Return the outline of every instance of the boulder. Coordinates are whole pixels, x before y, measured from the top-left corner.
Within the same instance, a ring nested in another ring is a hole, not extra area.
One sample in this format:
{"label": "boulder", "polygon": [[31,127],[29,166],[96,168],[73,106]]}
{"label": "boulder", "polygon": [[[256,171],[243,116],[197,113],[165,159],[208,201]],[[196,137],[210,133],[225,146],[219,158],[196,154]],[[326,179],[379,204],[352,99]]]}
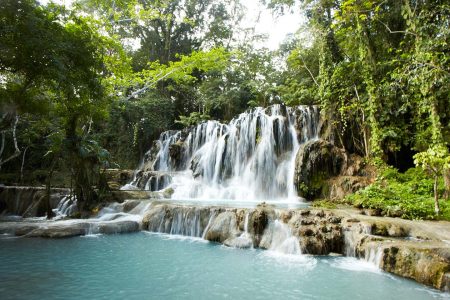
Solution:
{"label": "boulder", "polygon": [[239,232],[237,226],[236,217],[236,213],[233,211],[224,211],[226,212],[219,213],[210,225],[205,237],[207,240],[222,243],[226,240],[234,238],[238,236]]}
{"label": "boulder", "polygon": [[296,156],[295,175],[294,181],[300,196],[310,200],[316,199],[322,195],[322,190],[328,186],[326,181],[330,178],[341,174],[346,164],[346,155],[343,150],[324,140],[318,140],[308,141],[301,147]]}
{"label": "boulder", "polygon": [[263,236],[264,232],[268,225],[270,221],[275,219],[276,217],[275,211],[273,206],[263,203],[258,205],[257,205],[256,209],[250,214],[249,219],[249,232],[251,233],[255,245],[259,245]]}
{"label": "boulder", "polygon": [[251,237],[250,237],[246,234],[242,234],[241,236],[234,238],[230,238],[224,241],[223,244],[226,246],[236,248],[240,248],[244,249],[247,248],[251,248],[253,247],[253,243]]}
{"label": "boulder", "polygon": [[152,145],[149,151],[147,151],[144,155],[144,164],[142,170],[145,171],[153,171],[154,169],[155,164],[157,160],[157,155],[159,152],[161,148],[161,144],[159,140],[154,140],[156,141],[153,141]]}
{"label": "boulder", "polygon": [[379,241],[373,241],[370,239],[366,239],[359,248],[359,256],[367,258],[370,254],[370,249],[377,248],[381,253],[381,258],[379,267],[385,271],[407,278],[412,279],[420,283],[442,290],[450,290],[450,283],[449,279],[450,271],[450,248],[441,248],[428,245],[403,241],[385,241],[381,245]]}

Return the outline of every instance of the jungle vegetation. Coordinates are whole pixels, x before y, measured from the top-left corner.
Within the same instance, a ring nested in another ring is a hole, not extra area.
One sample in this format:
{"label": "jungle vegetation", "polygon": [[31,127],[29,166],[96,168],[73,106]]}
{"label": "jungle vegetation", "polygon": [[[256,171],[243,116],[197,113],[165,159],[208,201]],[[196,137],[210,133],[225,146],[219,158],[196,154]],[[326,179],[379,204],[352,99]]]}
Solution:
{"label": "jungle vegetation", "polygon": [[[276,50],[254,46],[263,38],[241,23],[245,13],[240,0],[75,0],[69,8],[53,3],[44,4],[31,0],[0,0],[0,169],[2,174],[13,173],[17,183],[26,182],[35,169],[50,187],[54,171],[67,170],[78,199],[87,205],[98,200],[106,188],[102,173],[107,167],[134,168],[140,158],[162,131],[192,125],[207,119],[229,120],[235,115],[251,107],[282,103],[289,105],[319,105],[326,120],[333,128],[334,142],[347,151],[365,157],[367,162],[382,169],[392,167],[402,172],[413,167],[432,184],[423,197],[435,199],[435,213],[439,212],[439,199],[449,195],[450,93],[450,5],[446,0],[269,0],[262,2],[275,14],[281,15],[297,7],[295,13],[306,22]],[[400,181],[407,177],[395,176]]]}

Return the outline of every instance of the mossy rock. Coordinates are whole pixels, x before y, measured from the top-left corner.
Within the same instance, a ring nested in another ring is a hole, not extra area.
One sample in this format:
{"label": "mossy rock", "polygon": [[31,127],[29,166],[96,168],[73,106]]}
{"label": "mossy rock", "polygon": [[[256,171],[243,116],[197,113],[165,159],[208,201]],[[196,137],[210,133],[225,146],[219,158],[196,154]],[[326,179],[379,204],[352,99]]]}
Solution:
{"label": "mossy rock", "polygon": [[342,171],[346,163],[346,156],[344,151],[336,147],[332,144],[324,140],[314,140],[306,143],[299,151],[296,158],[295,178],[294,179],[298,190],[299,196],[303,197],[309,200],[315,199],[326,193],[329,188],[327,180],[332,177],[341,174]]}

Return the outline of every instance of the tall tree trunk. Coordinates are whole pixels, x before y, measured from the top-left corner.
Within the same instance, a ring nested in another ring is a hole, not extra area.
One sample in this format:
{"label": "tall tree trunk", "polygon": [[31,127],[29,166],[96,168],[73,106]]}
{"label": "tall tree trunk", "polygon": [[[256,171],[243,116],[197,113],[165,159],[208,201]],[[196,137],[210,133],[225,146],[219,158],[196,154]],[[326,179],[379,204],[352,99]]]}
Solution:
{"label": "tall tree trunk", "polygon": [[76,132],[76,128],[79,116],[73,115],[66,125],[66,138],[68,142],[68,153],[71,166],[72,175],[74,180],[74,191],[78,204],[78,208],[81,209],[88,210],[91,203],[96,200],[96,194],[93,185],[92,174],[93,170],[90,169],[89,161],[80,156],[79,152],[80,146],[80,138]]}
{"label": "tall tree trunk", "polygon": [[435,211],[436,215],[439,215],[440,213],[439,201],[438,192],[438,176],[435,176],[434,187],[434,195],[435,207]]}
{"label": "tall tree trunk", "polygon": [[54,215],[51,205],[50,201],[51,195],[51,181],[55,165],[56,165],[56,159],[54,159],[52,163],[48,174],[47,173],[46,184],[45,204],[46,207],[47,219],[50,219],[55,216]]}
{"label": "tall tree trunk", "polygon": [[450,169],[445,169],[443,173],[444,181],[445,188],[444,199],[449,200],[450,198]]}

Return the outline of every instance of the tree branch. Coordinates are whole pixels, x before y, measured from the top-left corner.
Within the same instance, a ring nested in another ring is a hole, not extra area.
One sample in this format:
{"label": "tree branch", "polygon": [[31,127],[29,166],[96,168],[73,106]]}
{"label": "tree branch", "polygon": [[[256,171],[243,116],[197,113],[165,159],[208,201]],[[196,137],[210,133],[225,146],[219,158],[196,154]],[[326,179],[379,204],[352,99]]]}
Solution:
{"label": "tree branch", "polygon": [[[3,160],[0,158],[0,167],[7,162],[15,158],[21,154],[21,152],[18,146],[17,140],[16,133],[17,124],[19,120],[19,116],[17,114],[16,116],[12,131],[14,147],[15,148],[15,152],[9,157],[7,159]],[[2,150],[3,152],[4,144],[4,134],[3,132],[2,143]]]}
{"label": "tree branch", "polygon": [[391,30],[389,26],[385,23],[380,20],[376,20],[385,26],[385,28],[390,32],[388,33],[395,34],[395,33],[410,34],[416,36],[417,36],[417,34],[413,32],[407,31],[395,31]]}

